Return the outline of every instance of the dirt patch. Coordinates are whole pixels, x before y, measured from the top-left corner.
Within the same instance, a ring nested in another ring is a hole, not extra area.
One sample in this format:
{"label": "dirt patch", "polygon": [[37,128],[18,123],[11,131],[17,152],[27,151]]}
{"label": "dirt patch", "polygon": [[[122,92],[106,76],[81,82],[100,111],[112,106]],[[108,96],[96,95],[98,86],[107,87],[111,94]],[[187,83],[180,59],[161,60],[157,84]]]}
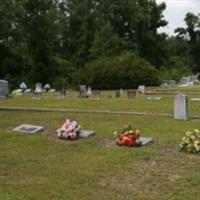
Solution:
{"label": "dirt patch", "polygon": [[101,146],[108,148],[118,148],[121,147],[117,145],[115,141],[116,140],[107,139],[105,139],[100,142]]}
{"label": "dirt patch", "polygon": [[63,139],[59,139],[56,133],[52,134],[53,133],[46,133],[44,134],[48,137],[47,138],[49,141],[58,143],[67,144],[78,143],[79,142],[78,138],[77,140],[71,140]]}

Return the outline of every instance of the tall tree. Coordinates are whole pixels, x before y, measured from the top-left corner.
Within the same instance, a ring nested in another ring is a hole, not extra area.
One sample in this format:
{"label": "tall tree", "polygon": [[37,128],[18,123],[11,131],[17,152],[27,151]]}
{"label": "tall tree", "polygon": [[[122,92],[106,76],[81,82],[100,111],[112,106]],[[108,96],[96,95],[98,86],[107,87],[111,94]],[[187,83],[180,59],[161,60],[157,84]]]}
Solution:
{"label": "tall tree", "polygon": [[192,13],[187,13],[186,17],[185,18],[186,28],[179,28],[174,31],[178,34],[178,37],[180,37],[186,41],[188,41],[188,45],[190,52],[190,54],[193,59],[193,69],[198,72],[200,72],[200,53],[199,55],[200,49],[200,14],[196,15],[195,15]]}
{"label": "tall tree", "polygon": [[70,59],[79,66],[82,66],[88,61],[89,57],[89,50],[91,46],[91,44],[94,38],[95,22],[95,16],[96,2],[93,0],[66,0],[64,2],[66,10],[65,12],[67,13],[66,18],[66,27],[64,41],[64,48],[67,58]]}
{"label": "tall tree", "polygon": [[55,43],[57,39],[58,35],[57,29],[58,25],[57,8],[58,4],[58,0],[26,0],[25,7],[26,15],[24,21],[28,46],[33,59],[34,65],[31,72],[33,81],[48,82],[52,81],[55,74],[55,69],[53,61]]}

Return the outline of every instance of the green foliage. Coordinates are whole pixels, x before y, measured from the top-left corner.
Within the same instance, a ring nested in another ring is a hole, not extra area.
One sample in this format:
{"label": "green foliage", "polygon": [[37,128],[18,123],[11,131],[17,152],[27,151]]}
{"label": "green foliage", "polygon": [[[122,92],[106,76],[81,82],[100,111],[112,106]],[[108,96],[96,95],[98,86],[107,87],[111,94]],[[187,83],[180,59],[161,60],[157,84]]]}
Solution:
{"label": "green foliage", "polygon": [[71,85],[73,80],[75,67],[70,61],[66,61],[68,60],[62,58],[57,55],[53,59],[54,66],[56,70],[56,74],[54,82],[53,82],[56,88],[59,89],[63,87],[67,87],[70,83]]}
{"label": "green foliage", "polygon": [[118,55],[120,51],[120,47],[121,43],[120,39],[117,34],[117,33],[114,32],[113,28],[109,22],[108,22],[104,24],[103,24],[97,32],[96,32],[94,40],[92,46],[90,50],[91,54],[91,56],[93,59],[97,59],[99,58],[113,56]]}
{"label": "green foliage", "polygon": [[[26,81],[29,85],[33,85],[37,82],[47,83],[62,82],[57,80],[66,79],[69,85],[76,84],[84,79],[87,75],[85,70],[81,70],[81,80],[74,78],[82,67],[88,69],[89,61],[96,65],[101,61],[103,63],[108,62],[107,57],[110,64],[103,64],[103,70],[97,69],[106,74],[104,78],[108,77],[107,83],[97,84],[98,87],[106,88],[115,85],[116,81],[115,77],[119,78],[129,76],[125,72],[117,74],[117,69],[124,71],[118,62],[116,57],[124,52],[135,52],[140,58],[145,60],[152,64],[157,69],[164,68],[163,77],[172,75],[176,80],[180,75],[185,73],[187,67],[196,71],[200,71],[200,61],[199,57],[200,47],[199,15],[188,13],[185,18],[186,28],[181,28],[177,29],[177,36],[168,38],[166,34],[157,32],[159,28],[165,26],[167,23],[163,17],[163,12],[167,6],[163,3],[157,4],[155,0],[111,0],[109,1],[101,0],[20,0],[0,0],[0,79],[8,79],[12,87],[16,87],[21,81]],[[151,74],[152,80],[144,74],[147,65],[145,64],[143,68],[137,70],[142,71],[141,78],[142,82],[149,84],[156,84],[157,82]],[[136,80],[123,81],[115,86],[136,87]],[[180,58],[181,62],[177,61],[171,63],[172,57],[176,57]],[[136,74],[133,77],[138,76],[134,66],[129,68],[134,68]],[[98,68],[101,68],[100,63]]]}
{"label": "green foliage", "polygon": [[182,58],[178,57],[172,57],[168,60],[169,61],[165,63],[164,67],[159,70],[159,73],[161,80],[169,80],[173,79],[174,80],[179,81],[181,77],[186,76],[193,73],[190,67],[184,63]]}
{"label": "green foliage", "polygon": [[199,54],[200,48],[200,14],[196,15],[195,15],[192,13],[187,13],[186,17],[185,18],[186,28],[179,28],[175,31],[178,35],[178,36],[183,38],[188,42],[189,54],[192,58],[193,68],[195,71],[199,72],[200,68],[200,58]]}
{"label": "green foliage", "polygon": [[137,88],[137,86],[141,84],[150,85],[155,85],[159,82],[157,74],[157,70],[148,62],[136,55],[132,53],[124,53],[119,56],[115,57],[103,58],[88,64],[87,64],[86,68],[82,69],[80,73],[80,82],[90,85],[96,89],[109,89],[113,88],[117,89],[122,88]]}

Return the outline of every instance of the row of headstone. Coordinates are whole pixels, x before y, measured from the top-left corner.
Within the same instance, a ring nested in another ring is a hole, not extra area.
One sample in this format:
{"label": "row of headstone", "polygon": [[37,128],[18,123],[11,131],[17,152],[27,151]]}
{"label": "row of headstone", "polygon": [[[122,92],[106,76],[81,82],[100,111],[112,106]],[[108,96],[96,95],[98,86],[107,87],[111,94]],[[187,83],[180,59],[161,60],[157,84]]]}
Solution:
{"label": "row of headstone", "polygon": [[195,84],[198,84],[199,82],[199,77],[200,79],[199,72],[198,74],[189,76],[184,76],[180,79],[179,86],[191,86]]}
{"label": "row of headstone", "polygon": [[159,86],[162,88],[174,88],[176,85],[176,81],[174,80],[163,80],[161,85]]}

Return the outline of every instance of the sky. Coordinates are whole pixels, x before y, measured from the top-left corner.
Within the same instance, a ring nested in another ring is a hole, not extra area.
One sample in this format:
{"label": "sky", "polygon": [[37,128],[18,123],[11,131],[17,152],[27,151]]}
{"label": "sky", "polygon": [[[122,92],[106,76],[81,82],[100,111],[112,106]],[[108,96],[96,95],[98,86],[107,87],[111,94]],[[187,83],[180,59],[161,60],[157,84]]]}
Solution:
{"label": "sky", "polygon": [[200,13],[200,0],[156,0],[157,2],[158,3],[165,2],[167,6],[166,11],[165,9],[164,16],[167,21],[168,21],[168,25],[164,28],[163,28],[158,31],[169,33],[167,34],[172,35],[174,31],[177,27],[185,27],[184,19],[187,12],[191,12],[195,14],[196,14]]}

